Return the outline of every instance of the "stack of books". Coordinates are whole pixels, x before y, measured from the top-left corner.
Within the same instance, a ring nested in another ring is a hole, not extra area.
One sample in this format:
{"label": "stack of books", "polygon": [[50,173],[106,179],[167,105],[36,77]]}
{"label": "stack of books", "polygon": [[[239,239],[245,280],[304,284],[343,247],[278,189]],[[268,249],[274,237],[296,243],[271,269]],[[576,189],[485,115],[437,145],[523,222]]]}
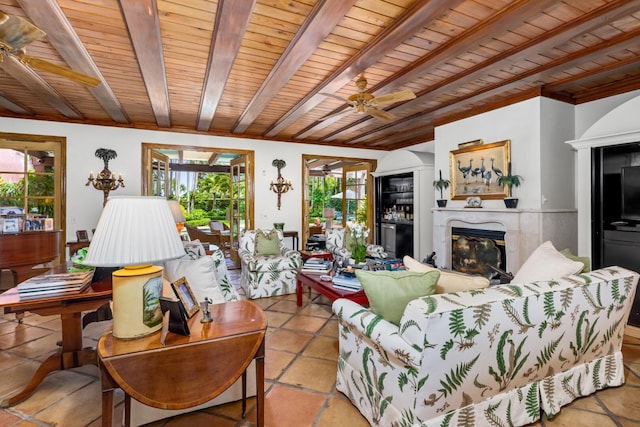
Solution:
{"label": "stack of books", "polygon": [[94,269],[82,271],[65,273],[57,273],[45,274],[33,277],[17,285],[17,289],[21,300],[33,298],[40,298],[56,296],[80,292],[91,285]]}
{"label": "stack of books", "polygon": [[356,292],[362,289],[362,286],[357,277],[353,276],[347,276],[340,274],[333,277],[333,287],[337,289]]}
{"label": "stack of books", "polygon": [[331,270],[333,266],[333,262],[320,258],[310,258],[306,260],[301,269],[302,272],[309,273],[328,274]]}

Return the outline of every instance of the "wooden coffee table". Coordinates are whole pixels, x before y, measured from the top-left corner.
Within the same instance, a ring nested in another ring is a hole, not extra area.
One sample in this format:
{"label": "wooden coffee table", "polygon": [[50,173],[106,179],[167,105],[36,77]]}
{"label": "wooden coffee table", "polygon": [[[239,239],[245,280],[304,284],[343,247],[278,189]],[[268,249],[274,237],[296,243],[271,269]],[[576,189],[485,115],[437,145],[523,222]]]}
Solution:
{"label": "wooden coffee table", "polygon": [[345,298],[367,307],[369,303],[364,290],[353,292],[334,288],[332,281],[324,281],[320,279],[321,274],[298,272],[296,276],[297,305],[302,307],[302,299],[303,285],[309,286],[309,290],[313,289],[333,301],[339,298]]}
{"label": "wooden coffee table", "polygon": [[100,363],[102,386],[102,425],[111,427],[113,412],[113,393],[115,388],[121,388],[125,394],[125,426],[130,424],[131,397],[148,406],[164,409],[182,409],[197,406],[216,397],[242,377],[243,383],[242,411],[245,416],[246,392],[246,370],[252,360],[256,359],[257,423],[259,427],[264,426],[264,374],[265,336],[267,324],[265,313],[254,303],[246,300],[209,305],[214,320],[210,323],[200,323],[201,310],[189,320],[190,336],[169,333],[164,346],[160,342],[160,331],[142,338],[127,340],[114,338],[110,330],[100,338],[97,349]]}

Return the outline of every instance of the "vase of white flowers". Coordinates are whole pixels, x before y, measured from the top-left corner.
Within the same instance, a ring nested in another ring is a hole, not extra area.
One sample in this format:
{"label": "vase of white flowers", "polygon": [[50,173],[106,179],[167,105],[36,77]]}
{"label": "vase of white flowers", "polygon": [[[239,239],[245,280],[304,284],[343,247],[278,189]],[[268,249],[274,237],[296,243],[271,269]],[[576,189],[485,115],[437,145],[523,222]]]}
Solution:
{"label": "vase of white flowers", "polygon": [[367,253],[366,247],[367,239],[369,234],[369,230],[364,224],[360,223],[356,223],[349,226],[349,228],[351,235],[352,246],[351,253],[351,257],[354,261],[354,263],[359,264],[365,262],[366,257]]}

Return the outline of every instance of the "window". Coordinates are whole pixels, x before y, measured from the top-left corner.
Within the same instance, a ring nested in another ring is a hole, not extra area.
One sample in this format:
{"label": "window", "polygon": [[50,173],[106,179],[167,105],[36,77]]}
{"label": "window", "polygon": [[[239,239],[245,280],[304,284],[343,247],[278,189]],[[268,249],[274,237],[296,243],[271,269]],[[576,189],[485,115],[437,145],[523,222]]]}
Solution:
{"label": "window", "polygon": [[61,137],[53,137],[37,135],[24,135],[0,133],[0,207],[9,208],[13,207],[17,208],[19,213],[42,215],[53,219],[54,228],[63,230],[64,208],[65,197],[62,184],[64,180],[66,139]]}

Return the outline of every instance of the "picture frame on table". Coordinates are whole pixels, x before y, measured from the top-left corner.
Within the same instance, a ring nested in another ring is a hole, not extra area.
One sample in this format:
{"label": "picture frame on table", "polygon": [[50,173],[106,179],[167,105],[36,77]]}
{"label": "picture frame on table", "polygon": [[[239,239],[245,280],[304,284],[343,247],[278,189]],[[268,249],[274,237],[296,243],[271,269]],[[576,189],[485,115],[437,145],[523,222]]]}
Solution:
{"label": "picture frame on table", "polygon": [[195,296],[185,277],[183,277],[171,283],[172,288],[175,294],[181,302],[184,308],[186,314],[189,319],[199,310],[199,305]]}
{"label": "picture frame on table", "polygon": [[21,228],[20,219],[18,218],[4,218],[2,225],[2,232],[5,233],[17,233],[21,232]]}
{"label": "picture frame on table", "polygon": [[89,242],[89,239],[88,234],[86,230],[78,230],[76,231],[77,241],[80,242]]}
{"label": "picture frame on table", "polygon": [[510,139],[487,144],[470,146],[456,150],[450,151],[450,169],[452,200],[465,200],[469,197],[478,197],[482,199],[503,199],[508,196],[508,190],[497,183],[499,176],[506,174],[510,158]]}

